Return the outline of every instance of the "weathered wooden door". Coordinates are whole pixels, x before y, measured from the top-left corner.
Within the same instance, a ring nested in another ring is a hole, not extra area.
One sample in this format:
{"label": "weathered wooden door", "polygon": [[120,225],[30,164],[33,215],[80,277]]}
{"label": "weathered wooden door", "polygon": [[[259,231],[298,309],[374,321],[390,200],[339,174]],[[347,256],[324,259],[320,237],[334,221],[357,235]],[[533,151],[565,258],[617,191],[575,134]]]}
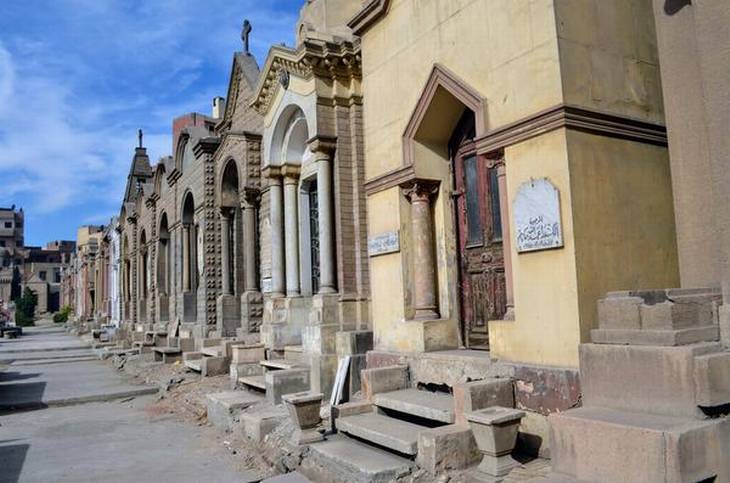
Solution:
{"label": "weathered wooden door", "polygon": [[459,268],[459,286],[461,318],[464,343],[471,348],[488,349],[488,320],[502,319],[506,310],[506,293],[497,167],[501,160],[477,155],[473,140],[473,121],[465,117],[455,132],[450,145],[452,168]]}

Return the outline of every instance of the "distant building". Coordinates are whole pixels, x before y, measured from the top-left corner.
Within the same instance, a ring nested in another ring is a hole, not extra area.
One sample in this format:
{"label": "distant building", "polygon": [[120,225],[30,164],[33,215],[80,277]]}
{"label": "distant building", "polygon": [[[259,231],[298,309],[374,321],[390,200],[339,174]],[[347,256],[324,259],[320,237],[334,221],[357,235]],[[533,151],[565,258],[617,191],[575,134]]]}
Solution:
{"label": "distant building", "polygon": [[47,243],[45,248],[38,246],[26,246],[24,242],[24,213],[22,208],[18,209],[14,205],[9,208],[0,208],[0,299],[11,301],[19,296],[25,287],[31,288],[38,295],[37,315],[58,311],[61,304],[61,285],[63,266],[68,263],[75,248],[75,241],[58,240]]}

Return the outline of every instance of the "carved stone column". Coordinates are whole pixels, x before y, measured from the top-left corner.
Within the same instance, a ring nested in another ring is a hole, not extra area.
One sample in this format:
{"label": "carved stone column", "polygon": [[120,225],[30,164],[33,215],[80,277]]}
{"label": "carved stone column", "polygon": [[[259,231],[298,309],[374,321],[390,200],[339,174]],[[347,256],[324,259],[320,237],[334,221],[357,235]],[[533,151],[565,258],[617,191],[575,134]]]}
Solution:
{"label": "carved stone column", "polygon": [[436,277],[436,263],[433,234],[433,224],[431,204],[432,197],[438,192],[438,182],[427,180],[415,180],[406,185],[404,194],[411,203],[411,224],[413,244],[414,264],[413,270],[414,274],[414,298],[415,320],[435,319],[439,318],[437,302]]}
{"label": "carved stone column", "polygon": [[282,183],[281,172],[279,168],[270,166],[264,169],[264,176],[269,178],[270,213],[271,235],[271,297],[283,297],[286,289],[285,284],[284,237],[284,232]]}
{"label": "carved stone column", "polygon": [[223,295],[232,295],[231,286],[230,253],[230,214],[228,208],[222,208],[220,216],[221,222],[221,260],[222,292]]}
{"label": "carved stone column", "polygon": [[332,157],[336,146],[336,138],[320,136],[310,139],[309,144],[310,149],[313,154],[317,172],[317,187],[319,222],[318,220],[320,253],[320,282],[319,293],[336,293],[336,267],[334,219],[334,209]]}
{"label": "carved stone column", "polygon": [[291,164],[286,164],[282,166],[282,172],[284,179],[284,202],[285,236],[286,291],[287,297],[298,297],[300,293],[299,248],[298,191],[298,183],[300,170],[299,166]]}
{"label": "carved stone column", "polygon": [[244,267],[245,272],[244,279],[244,291],[258,291],[258,283],[256,261],[256,253],[258,245],[256,223],[256,212],[259,196],[259,191],[252,189],[246,189],[244,201],[242,205],[243,239],[243,245]]}

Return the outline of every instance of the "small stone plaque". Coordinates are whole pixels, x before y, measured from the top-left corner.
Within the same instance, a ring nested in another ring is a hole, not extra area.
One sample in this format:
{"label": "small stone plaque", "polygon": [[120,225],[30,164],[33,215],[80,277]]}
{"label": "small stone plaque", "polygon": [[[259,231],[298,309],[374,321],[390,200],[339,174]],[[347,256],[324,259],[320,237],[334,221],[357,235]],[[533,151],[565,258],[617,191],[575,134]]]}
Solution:
{"label": "small stone plaque", "polygon": [[523,183],[519,188],[513,204],[513,209],[516,231],[515,236],[518,253],[542,250],[563,247],[559,191],[549,180],[542,178]]}
{"label": "small stone plaque", "polygon": [[368,255],[372,257],[385,254],[394,253],[400,251],[399,238],[399,231],[392,231],[379,234],[368,239]]}
{"label": "small stone plaque", "polygon": [[272,287],[272,281],[270,277],[266,277],[268,278],[263,278],[261,281],[261,285],[262,293],[271,293]]}

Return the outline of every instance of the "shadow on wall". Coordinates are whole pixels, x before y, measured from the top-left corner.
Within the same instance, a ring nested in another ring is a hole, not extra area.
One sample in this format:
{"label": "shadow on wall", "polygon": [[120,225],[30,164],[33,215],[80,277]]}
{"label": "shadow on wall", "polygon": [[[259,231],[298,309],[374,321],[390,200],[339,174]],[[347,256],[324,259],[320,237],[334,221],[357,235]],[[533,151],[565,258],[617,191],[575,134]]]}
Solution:
{"label": "shadow on wall", "polygon": [[683,8],[692,4],[692,0],[665,0],[664,10],[666,14],[671,16],[677,13],[683,9]]}
{"label": "shadow on wall", "polygon": [[18,483],[26,456],[30,445],[26,444],[7,444],[18,440],[0,440],[0,483]]}

